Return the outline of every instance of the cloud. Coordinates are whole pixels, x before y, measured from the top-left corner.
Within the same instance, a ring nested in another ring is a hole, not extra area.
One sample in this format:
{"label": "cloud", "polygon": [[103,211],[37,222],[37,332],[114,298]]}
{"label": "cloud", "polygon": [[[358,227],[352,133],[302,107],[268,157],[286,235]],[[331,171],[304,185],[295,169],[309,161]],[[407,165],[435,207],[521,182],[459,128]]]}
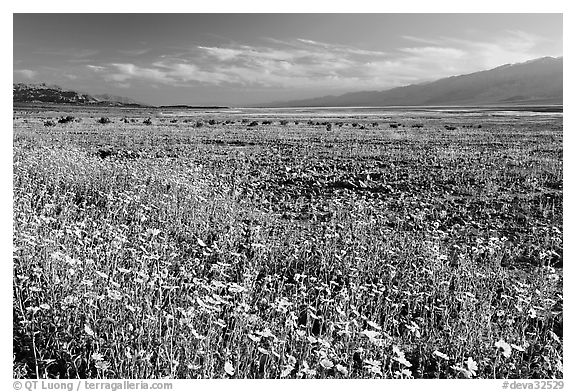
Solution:
{"label": "cloud", "polygon": [[28,69],[18,69],[13,72],[27,79],[35,79],[39,72]]}
{"label": "cloud", "polygon": [[458,69],[462,73],[491,68],[505,64],[521,62],[551,54],[547,45],[549,41],[537,35],[517,30],[508,30],[493,39],[475,40],[451,37],[422,38],[409,36],[402,37],[415,42],[426,43],[426,47],[405,48],[404,51],[429,62],[451,61],[450,65],[452,69]]}
{"label": "cloud", "polygon": [[88,64],[86,67],[87,68],[95,72],[101,72],[106,70],[106,67],[102,66],[100,66]]}
{"label": "cloud", "polygon": [[185,87],[202,85],[229,86],[275,89],[343,90],[382,89],[431,80],[453,75],[473,72],[512,62],[518,62],[546,55],[542,38],[525,32],[509,30],[503,33],[497,39],[469,40],[451,37],[428,37],[402,36],[411,44],[394,50],[384,51],[323,42],[302,38],[284,41],[270,38],[265,39],[263,45],[250,45],[232,44],[220,46],[194,46],[176,53],[162,55],[147,61],[128,61],[86,65],[86,67],[110,82],[123,85],[139,83]]}

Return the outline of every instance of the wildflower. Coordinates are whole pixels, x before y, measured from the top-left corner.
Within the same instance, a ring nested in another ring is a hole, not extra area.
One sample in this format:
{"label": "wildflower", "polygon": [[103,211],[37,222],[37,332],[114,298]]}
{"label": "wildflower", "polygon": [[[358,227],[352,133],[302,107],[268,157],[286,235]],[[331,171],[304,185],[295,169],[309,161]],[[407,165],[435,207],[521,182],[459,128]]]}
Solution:
{"label": "wildflower", "polygon": [[502,354],[506,357],[510,357],[512,350],[511,346],[502,339],[499,340],[499,341],[495,343],[495,347],[499,348],[500,349]]}
{"label": "wildflower", "polygon": [[397,356],[392,359],[407,367],[411,367],[413,365],[405,358],[405,354],[401,351],[399,347],[395,346],[393,346],[393,351],[395,355]]}
{"label": "wildflower", "polygon": [[108,369],[109,369],[110,365],[111,364],[107,361],[98,361],[95,363],[95,367],[100,370],[104,371]]}
{"label": "wildflower", "polygon": [[377,330],[381,330],[381,327],[377,324],[374,322],[368,320],[367,323],[368,325]]}
{"label": "wildflower", "polygon": [[365,360],[366,366],[370,372],[382,376],[381,365],[381,361],[377,360]]}
{"label": "wildflower", "polygon": [[85,323],[84,328],[85,333],[91,336],[94,336],[95,334],[93,330],[92,330],[88,324],[86,324]]}
{"label": "wildflower", "polygon": [[468,369],[468,371],[473,375],[471,376],[475,376],[478,369],[477,363],[470,357],[469,356],[466,362],[466,365]]}
{"label": "wildflower", "polygon": [[449,356],[437,350],[436,349],[433,353],[433,355],[435,355],[445,360],[449,360],[450,359]]}
{"label": "wildflower", "polygon": [[255,335],[249,333],[248,336],[252,341],[258,343],[256,342],[260,342],[261,338],[259,336],[255,336]]}
{"label": "wildflower", "polygon": [[289,376],[292,372],[294,370],[294,366],[287,364],[283,369],[281,373],[281,377],[283,378]]}
{"label": "wildflower", "polygon": [[337,371],[345,376],[349,375],[348,374],[348,369],[345,367],[337,363],[336,368]]}
{"label": "wildflower", "polygon": [[327,369],[331,369],[334,365],[332,361],[327,358],[323,358],[320,362],[320,364],[323,368]]}
{"label": "wildflower", "polygon": [[233,376],[235,372],[232,363],[228,361],[227,360],[224,366],[224,369],[226,373],[230,376]]}
{"label": "wildflower", "polygon": [[95,353],[91,355],[92,360],[93,360],[97,362],[105,360],[103,355],[98,353]]}
{"label": "wildflower", "polygon": [[511,347],[519,351],[523,352],[526,350],[522,347],[514,344],[510,344]]}
{"label": "wildflower", "polygon": [[302,363],[302,369],[300,372],[307,375],[312,377],[316,375],[316,371],[314,369],[310,369],[308,364],[307,361],[304,360]]}

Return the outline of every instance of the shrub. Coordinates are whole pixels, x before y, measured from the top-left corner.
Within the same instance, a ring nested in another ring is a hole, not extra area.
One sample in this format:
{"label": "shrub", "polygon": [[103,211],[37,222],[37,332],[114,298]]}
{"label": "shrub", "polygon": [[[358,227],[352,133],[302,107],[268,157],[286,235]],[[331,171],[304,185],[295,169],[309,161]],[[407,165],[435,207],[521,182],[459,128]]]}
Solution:
{"label": "shrub", "polygon": [[195,125],[198,129],[199,128],[203,126],[205,124],[201,121],[197,121]]}
{"label": "shrub", "polygon": [[281,120],[280,123],[280,125],[284,126],[288,125],[288,121],[286,120]]}
{"label": "shrub", "polygon": [[64,116],[66,117],[61,117],[58,121],[58,123],[64,124],[70,122],[74,121],[75,118],[72,116]]}
{"label": "shrub", "polygon": [[44,122],[44,126],[47,127],[51,127],[56,126],[56,123],[55,122],[51,120],[48,120]]}
{"label": "shrub", "polygon": [[102,117],[96,121],[101,124],[106,124],[111,123],[111,120],[107,117]]}
{"label": "shrub", "polygon": [[143,121],[143,124],[148,125],[152,125],[152,121],[151,118],[147,118],[147,119]]}
{"label": "shrub", "polygon": [[209,125],[215,125],[217,124],[216,120],[212,119],[211,118],[208,122]]}
{"label": "shrub", "polygon": [[257,126],[258,124],[258,122],[256,121],[252,121],[248,126],[250,127]]}
{"label": "shrub", "polygon": [[330,123],[329,122],[326,126],[326,130],[328,131],[332,131],[332,124]]}

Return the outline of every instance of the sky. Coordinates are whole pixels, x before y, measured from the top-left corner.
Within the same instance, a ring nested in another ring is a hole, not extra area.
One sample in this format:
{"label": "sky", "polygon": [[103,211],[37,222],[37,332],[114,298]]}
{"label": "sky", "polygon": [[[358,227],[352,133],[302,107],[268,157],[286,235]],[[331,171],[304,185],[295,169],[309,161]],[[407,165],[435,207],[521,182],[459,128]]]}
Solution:
{"label": "sky", "polygon": [[129,97],[148,104],[159,105],[177,104],[238,106],[314,97],[366,90],[380,90],[493,68],[504,64],[521,62],[545,56],[562,57],[562,14],[13,14],[13,82],[56,84],[66,89],[95,94],[105,93]]}

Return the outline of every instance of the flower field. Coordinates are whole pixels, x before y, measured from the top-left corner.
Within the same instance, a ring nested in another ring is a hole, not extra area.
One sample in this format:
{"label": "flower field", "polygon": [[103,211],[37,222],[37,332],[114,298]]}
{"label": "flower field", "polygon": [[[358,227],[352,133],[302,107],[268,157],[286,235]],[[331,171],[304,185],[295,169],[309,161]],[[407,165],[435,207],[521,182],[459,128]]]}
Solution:
{"label": "flower field", "polygon": [[562,117],[548,116],[413,114],[324,116],[320,113],[279,117],[269,113],[202,112],[181,116],[115,109],[103,114],[77,109],[65,111],[15,110],[13,138],[13,375],[21,378],[563,378],[563,330]]}

